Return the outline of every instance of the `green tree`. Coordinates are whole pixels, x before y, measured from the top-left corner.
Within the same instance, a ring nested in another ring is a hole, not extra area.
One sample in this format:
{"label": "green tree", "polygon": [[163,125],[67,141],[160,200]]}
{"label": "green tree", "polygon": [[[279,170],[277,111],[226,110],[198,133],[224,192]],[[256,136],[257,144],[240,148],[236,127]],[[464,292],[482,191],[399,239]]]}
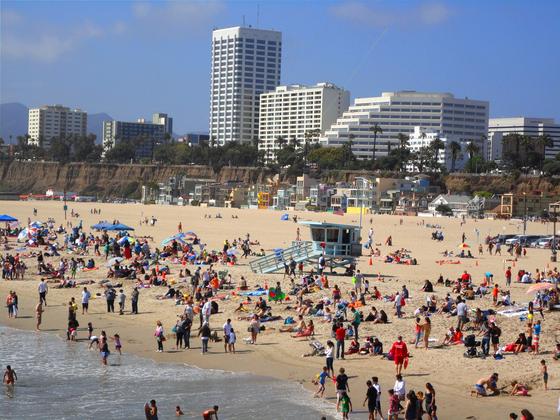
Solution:
{"label": "green tree", "polygon": [[400,172],[404,172],[405,167],[410,157],[410,151],[408,148],[409,136],[401,133],[396,136],[399,141],[399,162]]}
{"label": "green tree", "polygon": [[127,163],[134,159],[136,155],[136,148],[133,142],[129,140],[124,140],[119,142],[113,147],[106,152],[105,157],[105,161],[112,163]]}
{"label": "green tree", "polygon": [[382,134],[383,132],[382,128],[376,123],[375,123],[370,127],[369,131],[373,132],[374,138],[373,148],[372,155],[372,159],[374,162],[376,158],[376,154],[377,136],[378,134]]}
{"label": "green tree", "polygon": [[449,149],[451,156],[451,172],[455,172],[455,168],[456,162],[461,152],[461,146],[458,142],[454,141],[452,141],[449,145]]}

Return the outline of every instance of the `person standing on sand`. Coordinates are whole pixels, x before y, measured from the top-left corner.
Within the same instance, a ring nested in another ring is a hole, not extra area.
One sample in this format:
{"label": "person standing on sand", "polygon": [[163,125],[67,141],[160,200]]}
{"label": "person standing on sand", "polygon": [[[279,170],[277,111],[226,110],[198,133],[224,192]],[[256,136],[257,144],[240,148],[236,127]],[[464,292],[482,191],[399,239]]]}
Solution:
{"label": "person standing on sand", "polygon": [[422,327],[423,329],[424,335],[423,339],[425,347],[425,349],[428,349],[429,345],[429,339],[431,331],[431,321],[429,317],[425,317],[425,322]]}
{"label": "person standing on sand", "polygon": [[163,352],[164,348],[163,347],[163,342],[165,341],[164,330],[162,324],[162,322],[158,320],[156,324],[156,329],[154,333],[154,335],[156,339],[158,347],[157,352]]}
{"label": "person standing on sand", "polygon": [[134,287],[134,288],[131,295],[131,303],[132,307],[131,312],[133,314],[138,314],[138,308],[139,292],[137,287]]}
{"label": "person standing on sand", "polygon": [[396,374],[399,375],[401,374],[404,362],[408,357],[409,353],[405,342],[402,340],[402,336],[398,336],[398,340],[393,343],[390,352],[393,356],[394,361],[396,369]]}
{"label": "person standing on sand", "polygon": [[224,351],[227,353],[228,351],[228,347],[231,330],[232,330],[231,319],[228,318],[226,322],[223,326]]}
{"label": "person standing on sand", "polygon": [[41,278],[41,280],[38,286],[39,298],[41,303],[45,303],[43,304],[47,307],[46,296],[48,292],[48,286],[44,278]]}
{"label": "person standing on sand", "polygon": [[40,327],[42,320],[42,313],[44,312],[43,307],[41,302],[39,302],[36,306],[35,310],[36,324],[36,331],[40,331]]}
{"label": "person standing on sand", "polygon": [[208,352],[208,344],[211,334],[211,330],[209,326],[208,322],[205,321],[200,329],[198,334],[201,338],[202,346],[202,354],[204,354]]}
{"label": "person standing on sand", "polygon": [[91,293],[88,291],[87,287],[84,287],[82,293],[82,316],[83,314],[88,312],[89,305],[89,301],[91,297]]}

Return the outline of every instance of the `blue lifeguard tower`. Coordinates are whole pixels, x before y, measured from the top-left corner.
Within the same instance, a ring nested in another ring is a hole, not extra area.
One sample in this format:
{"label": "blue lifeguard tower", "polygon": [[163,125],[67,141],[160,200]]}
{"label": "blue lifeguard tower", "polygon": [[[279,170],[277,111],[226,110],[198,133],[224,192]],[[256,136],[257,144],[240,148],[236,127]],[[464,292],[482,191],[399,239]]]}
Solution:
{"label": "blue lifeguard tower", "polygon": [[347,225],[325,222],[302,221],[298,224],[309,226],[312,241],[293,241],[291,247],[275,249],[273,253],[250,262],[252,272],[264,274],[284,270],[285,264],[289,264],[293,259],[296,263],[303,262],[318,264],[320,257],[325,258],[325,266],[329,268],[346,267],[355,263],[356,258],[362,255],[362,247],[360,241],[360,226]]}

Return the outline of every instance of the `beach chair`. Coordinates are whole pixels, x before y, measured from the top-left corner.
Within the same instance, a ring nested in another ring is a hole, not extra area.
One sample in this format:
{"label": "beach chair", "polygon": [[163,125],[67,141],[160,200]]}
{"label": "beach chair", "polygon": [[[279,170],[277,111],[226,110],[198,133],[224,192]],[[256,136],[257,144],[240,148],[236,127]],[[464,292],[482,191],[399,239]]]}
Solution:
{"label": "beach chair", "polygon": [[308,344],[312,347],[312,355],[315,356],[324,356],[325,354],[325,347],[321,343],[317,341],[314,341]]}

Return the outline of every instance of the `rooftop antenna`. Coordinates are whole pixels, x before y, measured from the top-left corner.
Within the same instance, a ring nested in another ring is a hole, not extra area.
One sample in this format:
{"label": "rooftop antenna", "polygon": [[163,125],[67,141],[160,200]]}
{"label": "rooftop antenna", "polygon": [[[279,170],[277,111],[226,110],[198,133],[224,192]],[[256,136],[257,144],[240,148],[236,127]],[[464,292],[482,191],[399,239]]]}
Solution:
{"label": "rooftop antenna", "polygon": [[257,13],[256,24],[256,28],[260,27],[259,26],[259,20],[260,10],[260,6],[258,2],[257,4]]}

